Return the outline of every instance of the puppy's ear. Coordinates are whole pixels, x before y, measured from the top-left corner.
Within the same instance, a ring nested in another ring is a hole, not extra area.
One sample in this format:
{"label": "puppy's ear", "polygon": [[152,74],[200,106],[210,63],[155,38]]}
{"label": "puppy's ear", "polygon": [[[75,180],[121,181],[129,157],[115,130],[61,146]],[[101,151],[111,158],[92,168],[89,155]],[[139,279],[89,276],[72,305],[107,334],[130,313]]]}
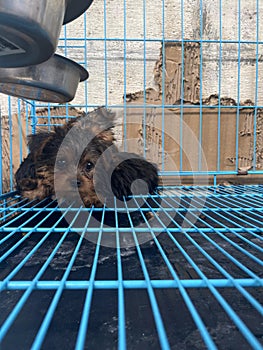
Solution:
{"label": "puppy's ear", "polygon": [[91,117],[93,117],[95,118],[97,123],[101,125],[106,127],[110,123],[112,127],[114,125],[116,117],[116,114],[110,110],[105,108],[106,107],[102,107],[100,108],[99,108],[90,113]]}
{"label": "puppy's ear", "polygon": [[113,143],[115,140],[114,134],[112,130],[111,129],[107,129],[109,130],[106,130],[102,132],[97,135],[97,138],[107,143]]}
{"label": "puppy's ear", "polygon": [[103,107],[102,107],[86,114],[84,113],[79,117],[75,119],[68,122],[66,127],[69,129],[75,127],[81,129],[82,131],[87,130],[87,132],[97,138],[107,142],[114,142],[114,134],[112,130],[114,126],[115,122],[115,113]]}
{"label": "puppy's ear", "polygon": [[40,132],[40,133],[28,136],[28,145],[30,153],[35,157],[42,153],[43,149],[50,140],[53,134],[49,132]]}
{"label": "puppy's ear", "polygon": [[103,141],[111,143],[115,141],[114,134],[112,129],[115,123],[115,119],[116,115],[111,111],[103,107],[91,112],[91,116],[95,122],[92,129],[93,133],[100,139]]}

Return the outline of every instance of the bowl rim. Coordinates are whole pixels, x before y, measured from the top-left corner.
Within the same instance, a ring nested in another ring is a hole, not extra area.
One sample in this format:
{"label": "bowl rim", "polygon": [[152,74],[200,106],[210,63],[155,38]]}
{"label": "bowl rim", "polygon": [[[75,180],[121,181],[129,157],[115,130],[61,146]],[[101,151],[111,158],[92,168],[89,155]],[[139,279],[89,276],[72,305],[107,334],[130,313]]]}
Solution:
{"label": "bowl rim", "polygon": [[[76,80],[77,84],[85,80],[89,77],[88,71],[82,66],[74,61],[59,54],[55,54],[48,60],[40,64],[25,67],[9,68],[0,68],[0,92],[6,94],[17,97],[47,102],[58,102],[54,101],[45,99],[38,99],[31,96],[26,96],[22,94],[11,92],[9,88],[10,85],[16,86],[27,87],[33,89],[47,90],[48,91],[60,94],[63,98],[63,103],[71,101],[75,95],[76,90],[73,96],[68,89],[52,83],[53,82],[42,80],[44,81],[34,79],[32,75],[30,75],[30,68],[37,69],[41,66],[39,75],[43,76],[43,71],[47,70],[51,66],[52,68],[56,68],[54,62],[60,61],[62,68],[65,72],[70,71],[76,76]],[[62,103],[62,99],[61,101],[58,103]],[[53,62],[53,67],[52,66],[52,60]]]}
{"label": "bowl rim", "polygon": [[88,79],[89,75],[88,71],[83,66],[71,59],[66,57],[59,54],[53,54],[50,58],[43,62],[38,64],[26,66],[18,67],[9,67],[11,68],[0,67],[0,83],[2,78],[7,77],[12,78],[12,73],[21,74],[21,72],[26,70],[27,71],[33,68],[38,69],[38,67],[44,68],[42,67],[48,68],[52,63],[52,61],[61,61],[64,65],[75,68],[79,73],[80,82],[84,81],[84,80]]}
{"label": "bowl rim", "polygon": [[57,59],[62,61],[67,65],[71,65],[78,69],[80,73],[80,82],[84,81],[84,80],[88,79],[89,75],[88,71],[81,65],[73,60],[59,54],[54,54],[50,59],[42,63],[42,64],[47,63],[52,58],[56,60],[58,60]]}

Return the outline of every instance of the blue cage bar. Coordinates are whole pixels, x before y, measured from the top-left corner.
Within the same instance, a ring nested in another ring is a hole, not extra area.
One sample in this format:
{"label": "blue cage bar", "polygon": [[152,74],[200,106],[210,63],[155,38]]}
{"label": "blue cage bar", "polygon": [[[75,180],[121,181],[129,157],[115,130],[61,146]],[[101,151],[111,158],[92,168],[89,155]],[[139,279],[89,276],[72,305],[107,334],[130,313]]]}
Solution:
{"label": "blue cage bar", "polygon": [[[83,65],[89,72],[89,79],[81,84],[73,102],[63,105],[32,101],[1,95],[0,142],[0,201],[0,348],[4,350],[23,349],[238,349],[263,349],[263,234],[262,214],[263,185],[263,138],[261,133],[263,100],[262,94],[263,6],[259,0],[244,1],[210,0],[160,0],[154,4],[147,0],[125,1],[117,4],[107,0],[94,0],[92,6],[74,22],[63,26],[57,52]],[[141,196],[133,196],[133,208],[125,201],[121,209],[116,201],[111,207],[95,208],[76,207],[73,203],[62,209],[54,199],[31,202],[19,196],[13,174],[28,152],[26,140],[29,135],[61,125],[83,112],[88,112],[102,105],[117,113],[116,142],[125,150],[131,151],[136,139],[136,149],[145,157],[157,162],[161,180],[159,191],[150,197],[152,206],[140,207]],[[126,213],[130,225],[123,228],[116,215],[116,226],[107,225],[106,218],[109,211]],[[133,210],[139,211],[143,221],[141,225],[134,225],[131,216]],[[93,214],[101,213],[101,221],[94,223]],[[150,211],[151,221],[145,214]]]}

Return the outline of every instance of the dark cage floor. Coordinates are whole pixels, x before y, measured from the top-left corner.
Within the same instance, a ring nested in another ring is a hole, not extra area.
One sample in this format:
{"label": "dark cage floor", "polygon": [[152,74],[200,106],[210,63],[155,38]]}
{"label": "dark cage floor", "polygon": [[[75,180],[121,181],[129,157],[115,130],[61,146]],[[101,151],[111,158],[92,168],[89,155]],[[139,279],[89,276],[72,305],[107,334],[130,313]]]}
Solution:
{"label": "dark cage floor", "polygon": [[[122,227],[117,222],[115,227],[98,222],[93,216],[93,210],[70,207],[60,211],[55,203],[48,201],[30,207],[14,193],[2,196],[0,246],[0,332],[1,350],[26,349],[197,349],[263,349],[263,268],[263,231],[262,212],[263,186],[244,186],[190,187],[164,187],[160,193],[152,198],[158,205],[151,208],[152,218],[136,226]],[[100,210],[103,218],[107,211],[106,207]],[[142,218],[146,218],[142,209]]]}

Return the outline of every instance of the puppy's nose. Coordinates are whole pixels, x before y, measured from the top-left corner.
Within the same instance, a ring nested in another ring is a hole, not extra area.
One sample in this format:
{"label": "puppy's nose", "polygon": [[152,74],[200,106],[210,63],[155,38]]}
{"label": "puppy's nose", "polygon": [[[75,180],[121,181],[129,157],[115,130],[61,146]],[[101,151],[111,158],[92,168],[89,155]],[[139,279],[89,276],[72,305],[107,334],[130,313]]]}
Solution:
{"label": "puppy's nose", "polygon": [[71,180],[70,184],[71,184],[72,187],[77,187],[75,186],[80,187],[81,185],[81,181],[79,180]]}

